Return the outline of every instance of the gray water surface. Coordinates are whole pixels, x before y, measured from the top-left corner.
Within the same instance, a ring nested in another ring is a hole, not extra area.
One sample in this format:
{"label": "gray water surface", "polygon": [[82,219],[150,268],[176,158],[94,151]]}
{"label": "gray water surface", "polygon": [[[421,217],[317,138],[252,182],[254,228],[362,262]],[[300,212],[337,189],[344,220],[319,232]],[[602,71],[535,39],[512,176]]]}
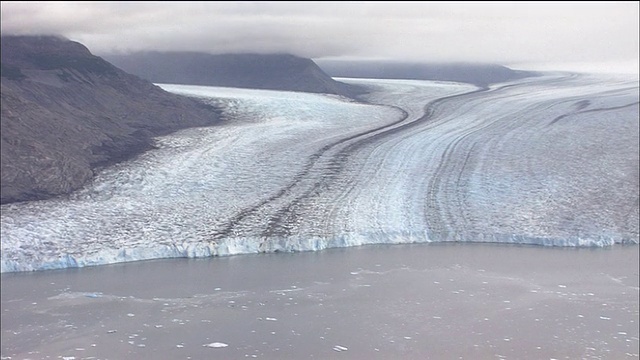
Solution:
{"label": "gray water surface", "polygon": [[538,359],[591,358],[612,359],[639,358],[638,246],[618,246],[597,249],[475,244],[421,244],[371,246],[304,253],[283,253],[195,259],[156,260],[78,269],[2,274],[2,359],[240,359],[251,358],[274,359],[460,359]]}

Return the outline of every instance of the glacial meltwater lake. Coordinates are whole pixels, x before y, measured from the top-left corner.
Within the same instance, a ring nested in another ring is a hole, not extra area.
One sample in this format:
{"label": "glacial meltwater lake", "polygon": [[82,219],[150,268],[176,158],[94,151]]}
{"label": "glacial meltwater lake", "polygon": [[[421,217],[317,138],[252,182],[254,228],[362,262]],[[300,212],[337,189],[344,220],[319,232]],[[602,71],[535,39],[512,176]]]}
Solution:
{"label": "glacial meltwater lake", "polygon": [[618,245],[602,248],[565,248],[521,245],[440,243],[442,244],[376,245],[313,252],[260,254],[194,259],[171,259],[134,262],[93,267],[2,274],[1,306],[2,359],[446,359],[638,359],[639,340],[638,245]]}

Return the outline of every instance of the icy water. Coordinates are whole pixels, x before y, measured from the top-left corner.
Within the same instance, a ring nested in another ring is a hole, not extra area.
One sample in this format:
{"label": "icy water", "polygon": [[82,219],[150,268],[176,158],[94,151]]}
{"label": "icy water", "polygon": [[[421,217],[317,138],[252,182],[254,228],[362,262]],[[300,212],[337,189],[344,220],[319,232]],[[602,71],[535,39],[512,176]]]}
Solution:
{"label": "icy water", "polygon": [[518,245],[448,244],[379,245],[301,253],[281,253],[193,259],[155,260],[76,269],[2,274],[2,359],[343,359],[637,359],[639,343],[638,246],[619,245],[608,248],[562,248]]}

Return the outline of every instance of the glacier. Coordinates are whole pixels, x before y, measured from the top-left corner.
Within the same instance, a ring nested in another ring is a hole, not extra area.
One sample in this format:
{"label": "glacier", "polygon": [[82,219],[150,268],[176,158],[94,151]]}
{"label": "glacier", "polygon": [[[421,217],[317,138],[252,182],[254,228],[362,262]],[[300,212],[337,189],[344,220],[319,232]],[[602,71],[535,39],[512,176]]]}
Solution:
{"label": "glacier", "polygon": [[550,246],[604,246],[639,242],[639,170],[638,79],[623,76],[550,73],[544,76],[479,88],[461,83],[403,80],[339,79],[371,88],[366,104],[333,95],[199,86],[158,84],[167,91],[199,98],[222,109],[226,120],[218,126],[188,129],[156,139],[158,148],[132,160],[102,170],[88,186],[69,195],[47,200],[1,205],[1,272],[10,272],[79,267],[161,258],[220,256],[251,253],[287,251],[309,251],[369,244],[392,244],[451,241],[532,244]]}

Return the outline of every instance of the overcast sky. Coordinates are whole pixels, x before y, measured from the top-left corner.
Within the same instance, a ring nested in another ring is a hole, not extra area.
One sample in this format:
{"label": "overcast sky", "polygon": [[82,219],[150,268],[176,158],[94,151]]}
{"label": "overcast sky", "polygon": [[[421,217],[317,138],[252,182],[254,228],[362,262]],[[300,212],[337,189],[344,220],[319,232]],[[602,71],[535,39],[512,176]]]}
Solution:
{"label": "overcast sky", "polygon": [[639,2],[564,3],[552,2],[505,3],[491,2],[146,2],[10,2],[1,4],[1,34],[59,34],[82,43],[97,55],[113,52],[144,50],[199,51],[213,53],[242,52],[284,52],[311,58],[379,58],[418,61],[466,61],[493,62],[524,68],[591,69],[638,72],[639,33]]}

